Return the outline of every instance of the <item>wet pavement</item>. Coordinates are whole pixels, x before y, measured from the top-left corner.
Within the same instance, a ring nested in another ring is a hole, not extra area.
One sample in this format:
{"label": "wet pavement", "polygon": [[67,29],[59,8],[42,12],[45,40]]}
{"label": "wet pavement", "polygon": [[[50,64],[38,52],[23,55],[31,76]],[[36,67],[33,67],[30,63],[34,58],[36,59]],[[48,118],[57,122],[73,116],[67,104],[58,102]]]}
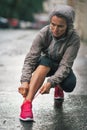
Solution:
{"label": "wet pavement", "polygon": [[74,64],[73,68],[75,73],[77,77],[77,84],[75,90],[71,93],[65,93],[65,99],[62,106],[61,105],[61,104],[57,102],[55,103],[53,98],[54,90],[55,89],[51,89],[50,94],[43,95],[39,95],[34,99],[33,104],[34,122],[23,122],[19,120],[20,106],[22,102],[23,98],[22,97],[18,92],[17,90],[19,85],[20,85],[20,81],[21,71],[24,59],[25,56],[28,51],[29,50],[33,39],[38,32],[39,31],[29,30],[0,30],[0,130],[87,130],[87,47],[85,44],[81,44],[81,47],[77,58]]}

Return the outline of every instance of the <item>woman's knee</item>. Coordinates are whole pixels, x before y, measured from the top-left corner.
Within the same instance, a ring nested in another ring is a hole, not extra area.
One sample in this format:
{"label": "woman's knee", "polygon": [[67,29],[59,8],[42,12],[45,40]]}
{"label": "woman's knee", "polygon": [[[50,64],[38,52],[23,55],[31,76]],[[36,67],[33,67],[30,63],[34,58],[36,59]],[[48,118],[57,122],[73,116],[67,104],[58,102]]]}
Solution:
{"label": "woman's knee", "polygon": [[71,73],[61,84],[61,86],[65,92],[72,92],[74,89],[76,85],[76,77],[72,71]]}
{"label": "woman's knee", "polygon": [[77,84],[73,84],[71,85],[62,87],[64,88],[62,89],[66,92],[72,92],[74,89],[76,85]]}
{"label": "woman's knee", "polygon": [[40,75],[45,74],[46,74],[50,71],[50,67],[44,66],[45,65],[40,65],[36,68],[35,72],[38,74],[42,74]]}

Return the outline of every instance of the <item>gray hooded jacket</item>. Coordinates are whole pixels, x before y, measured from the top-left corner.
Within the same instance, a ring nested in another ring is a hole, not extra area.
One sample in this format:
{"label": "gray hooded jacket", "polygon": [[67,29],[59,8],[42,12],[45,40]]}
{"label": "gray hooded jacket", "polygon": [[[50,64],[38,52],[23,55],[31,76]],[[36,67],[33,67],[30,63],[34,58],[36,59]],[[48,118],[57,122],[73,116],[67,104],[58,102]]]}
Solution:
{"label": "gray hooded jacket", "polygon": [[41,55],[45,55],[47,56],[57,63],[59,67],[58,68],[54,75],[53,75],[47,79],[47,82],[51,82],[52,86],[54,86],[62,82],[64,78],[66,78],[70,72],[71,69],[78,52],[80,45],[80,39],[78,35],[75,30],[74,31],[73,25],[75,14],[75,13],[72,7],[65,5],[59,5],[50,15],[50,17],[54,16],[56,12],[57,13],[62,15],[67,19],[68,29],[66,35],[65,35],[59,39],[58,40],[54,37],[53,36],[50,29],[49,25],[46,26],[42,29],[40,31],[34,40],[32,44],[31,48],[29,52],[26,56],[24,63],[24,65],[22,71],[21,82],[30,82],[31,77],[37,63],[37,62]]}

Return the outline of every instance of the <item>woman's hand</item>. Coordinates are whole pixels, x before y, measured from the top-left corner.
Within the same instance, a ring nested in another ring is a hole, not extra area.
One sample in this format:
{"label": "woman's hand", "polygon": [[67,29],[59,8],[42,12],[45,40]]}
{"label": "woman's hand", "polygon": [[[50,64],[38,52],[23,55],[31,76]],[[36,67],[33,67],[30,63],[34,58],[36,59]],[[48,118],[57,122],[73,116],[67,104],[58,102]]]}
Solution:
{"label": "woman's hand", "polygon": [[48,94],[50,92],[51,84],[52,83],[48,82],[46,83],[41,87],[40,92],[42,94]]}
{"label": "woman's hand", "polygon": [[18,89],[19,93],[24,97],[26,97],[29,90],[29,83],[27,82],[23,82],[19,88]]}

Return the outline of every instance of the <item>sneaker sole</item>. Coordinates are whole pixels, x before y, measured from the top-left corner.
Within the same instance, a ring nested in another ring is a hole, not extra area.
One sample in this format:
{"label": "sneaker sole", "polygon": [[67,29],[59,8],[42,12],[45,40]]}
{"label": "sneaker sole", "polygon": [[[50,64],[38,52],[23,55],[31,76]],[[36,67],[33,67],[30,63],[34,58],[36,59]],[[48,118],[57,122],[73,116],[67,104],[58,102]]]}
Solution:
{"label": "sneaker sole", "polygon": [[55,100],[64,100],[64,98],[62,97],[54,97]]}
{"label": "sneaker sole", "polygon": [[20,120],[25,121],[33,121],[33,118],[27,118],[25,119],[21,117],[19,117]]}

